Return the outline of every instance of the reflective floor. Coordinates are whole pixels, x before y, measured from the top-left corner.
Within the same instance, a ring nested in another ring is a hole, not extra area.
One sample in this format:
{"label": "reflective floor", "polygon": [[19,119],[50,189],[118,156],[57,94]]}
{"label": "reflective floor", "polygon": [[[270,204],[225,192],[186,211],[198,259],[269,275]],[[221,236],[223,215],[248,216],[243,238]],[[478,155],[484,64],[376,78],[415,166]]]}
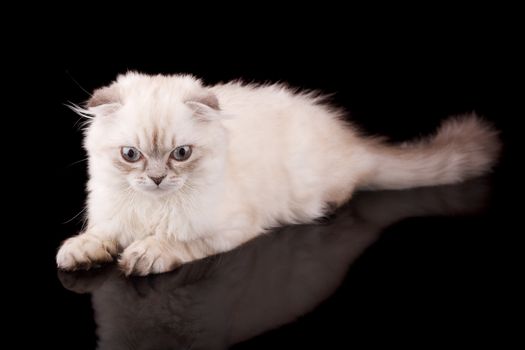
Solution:
{"label": "reflective floor", "polygon": [[394,345],[445,345],[451,342],[470,344],[474,341],[489,341],[499,306],[494,301],[502,277],[491,260],[499,248],[494,236],[500,217],[492,178],[482,178],[461,185],[424,188],[404,191],[359,192],[350,203],[317,224],[284,227],[251,242],[234,251],[190,264],[170,273],[142,278],[124,278],[114,266],[81,273],[58,273],[52,301],[58,317],[57,331],[64,335],[54,338],[55,348],[98,349],[233,349],[274,348],[282,346],[329,348],[388,342]]}
{"label": "reflective floor", "polygon": [[[4,332],[15,337],[13,344],[4,339],[7,349],[223,349],[430,349],[514,349],[523,338],[523,195],[522,147],[523,143],[523,82],[525,78],[520,11],[511,11],[517,18],[509,18],[490,5],[491,18],[480,16],[473,5],[464,16],[457,6],[448,8],[467,29],[463,34],[448,17],[427,11],[409,11],[406,19],[376,10],[363,27],[358,12],[340,11],[345,19],[324,15],[336,28],[309,20],[289,33],[268,34],[276,19],[256,24],[251,14],[229,21],[220,17],[221,24],[204,36],[200,30],[170,30],[170,40],[155,43],[156,35],[147,35],[148,48],[139,48],[138,36],[126,34],[129,26],[118,36],[92,34],[89,40],[68,40],[61,34],[74,34],[86,26],[91,32],[101,21],[97,18],[95,26],[81,22],[60,26],[61,32],[43,36],[37,46],[11,35],[21,48],[4,50],[26,66],[20,69],[6,64],[4,73],[17,75],[5,106],[16,107],[14,113],[4,113],[4,135],[15,137],[3,148],[5,176],[2,196],[8,222],[2,228],[2,238],[15,237],[15,244],[2,240],[2,287],[16,296],[4,299],[8,328]],[[59,274],[54,260],[60,242],[81,230],[87,178],[86,154],[82,150],[82,120],[64,105],[85,101],[94,89],[108,84],[116,75],[131,70],[154,74],[193,73],[209,84],[239,79],[248,82],[281,81],[303,89],[317,89],[331,96],[330,103],[351,112],[350,119],[368,135],[385,136],[391,142],[401,142],[432,134],[444,118],[474,110],[500,129],[504,147],[500,163],[490,176],[460,185],[402,191],[358,193],[349,204],[317,224],[281,228],[231,252],[190,264],[164,275],[125,279],[111,266],[85,273]],[[230,22],[235,30],[222,36],[217,30]],[[263,36],[251,35],[250,29],[264,28]],[[205,21],[192,21],[190,28],[200,27]],[[132,38],[132,47],[119,39]],[[106,41],[116,52],[102,48]],[[53,50],[52,38],[62,50]],[[239,28],[250,34],[246,41]],[[184,16],[177,15],[170,28]],[[45,24],[32,34],[45,31]],[[22,56],[24,47],[32,52]],[[14,199],[4,196],[14,191]]]}

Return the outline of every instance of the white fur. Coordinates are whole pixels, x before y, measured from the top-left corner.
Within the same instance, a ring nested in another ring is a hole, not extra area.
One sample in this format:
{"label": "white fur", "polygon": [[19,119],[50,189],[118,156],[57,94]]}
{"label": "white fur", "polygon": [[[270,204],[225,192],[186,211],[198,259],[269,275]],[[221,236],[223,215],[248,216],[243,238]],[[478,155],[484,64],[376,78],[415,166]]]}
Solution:
{"label": "white fur", "polygon": [[[108,247],[112,241],[122,251],[120,262],[126,273],[142,275],[167,271],[180,264],[233,248],[279,224],[311,221],[323,215],[330,204],[338,206],[348,200],[356,187],[381,188],[400,188],[457,182],[488,170],[494,162],[499,148],[496,133],[473,114],[446,122],[434,137],[411,144],[389,146],[375,139],[361,137],[353,126],[342,120],[342,112],[332,109],[313,94],[296,93],[281,85],[258,86],[235,83],[205,87],[191,76],[151,76],[129,73],[118,78],[111,86],[96,91],[85,112],[95,115],[86,131],[85,146],[89,155],[88,222],[87,231],[65,242],[57,256],[58,267],[65,269],[88,267],[118,253]],[[144,163],[129,164],[132,170],[124,171],[114,164],[122,161],[119,149],[124,146],[138,147],[145,156]],[[176,170],[167,169],[169,153],[180,145],[193,145],[193,154],[187,162],[172,162]],[[146,175],[168,175],[158,188]],[[160,152],[153,154],[152,141],[158,141]],[[192,169],[181,169],[190,162],[196,162]],[[92,246],[95,241],[101,242],[94,252]],[[213,101],[218,101],[220,109],[216,108]]]}

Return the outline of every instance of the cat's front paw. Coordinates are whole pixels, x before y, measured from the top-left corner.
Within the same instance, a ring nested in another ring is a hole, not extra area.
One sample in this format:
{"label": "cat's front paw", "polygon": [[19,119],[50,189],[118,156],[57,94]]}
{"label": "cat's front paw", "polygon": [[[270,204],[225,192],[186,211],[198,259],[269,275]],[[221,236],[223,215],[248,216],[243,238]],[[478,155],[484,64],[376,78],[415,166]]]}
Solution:
{"label": "cat's front paw", "polygon": [[56,260],[58,268],[69,271],[84,269],[90,269],[90,268],[113,260],[113,256],[117,254],[118,250],[118,247],[116,242],[108,240],[103,240],[93,234],[85,233],[66,240],[62,245],[57,254]]}
{"label": "cat's front paw", "polygon": [[152,236],[135,242],[125,249],[119,260],[120,267],[126,275],[135,275],[144,276],[150,274],[161,273],[170,271],[182,264],[182,260],[177,256],[175,248],[164,240]]}

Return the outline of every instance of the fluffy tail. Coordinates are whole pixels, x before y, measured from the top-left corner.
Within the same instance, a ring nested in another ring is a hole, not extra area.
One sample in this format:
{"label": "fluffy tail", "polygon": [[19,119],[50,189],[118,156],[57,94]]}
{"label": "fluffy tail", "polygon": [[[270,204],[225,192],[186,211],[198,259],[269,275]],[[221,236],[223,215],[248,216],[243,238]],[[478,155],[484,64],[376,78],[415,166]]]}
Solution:
{"label": "fluffy tail", "polygon": [[495,163],[501,150],[501,144],[497,131],[490,125],[473,113],[448,119],[441,125],[436,134],[428,138],[415,142],[411,142],[393,146],[378,142],[370,144],[367,150],[371,156],[372,164],[366,175],[362,177],[361,186],[366,188],[381,189],[404,189],[414,187],[456,183],[488,172]]}

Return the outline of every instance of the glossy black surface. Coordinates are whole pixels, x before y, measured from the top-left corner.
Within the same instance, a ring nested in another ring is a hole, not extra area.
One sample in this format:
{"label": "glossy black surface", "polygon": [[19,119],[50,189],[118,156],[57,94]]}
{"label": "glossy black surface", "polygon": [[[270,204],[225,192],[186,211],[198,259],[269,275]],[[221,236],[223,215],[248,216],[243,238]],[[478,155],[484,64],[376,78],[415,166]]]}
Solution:
{"label": "glossy black surface", "polygon": [[328,347],[382,344],[386,338],[393,344],[444,345],[452,341],[464,344],[503,340],[494,338],[506,321],[501,319],[506,307],[501,292],[509,273],[498,269],[509,268],[502,260],[501,249],[509,249],[502,241],[509,233],[493,192],[494,178],[481,178],[461,185],[424,188],[404,191],[359,192],[350,203],[317,224],[284,227],[253,241],[231,252],[186,265],[171,273],[143,278],[124,278],[114,265],[97,270],[75,273],[60,272],[46,282],[53,292],[49,305],[55,313],[53,343],[56,348],[68,348],[72,342],[76,348],[125,349],[171,349],[184,348],[207,349],[226,348],[245,349],[290,346]]}
{"label": "glossy black surface", "polygon": [[[478,297],[468,295],[471,281],[479,278],[479,266],[473,261],[466,266],[458,264],[456,255],[464,254],[472,259],[478,258],[479,241],[468,247],[462,246],[462,242],[476,226],[477,214],[485,208],[489,194],[488,182],[484,179],[457,186],[447,186],[406,191],[375,192],[361,193],[349,204],[320,224],[289,226],[259,238],[234,251],[187,265],[171,273],[143,278],[126,278],[113,266],[84,273],[58,273],[63,287],[78,294],[89,293],[94,312],[98,345],[101,349],[118,349],[124,347],[143,349],[165,349],[186,348],[207,349],[224,348],[239,343],[236,348],[247,348],[265,342],[277,344],[282,338],[292,340],[294,332],[299,343],[312,342],[316,343],[331,342],[331,332],[340,337],[341,328],[345,329],[344,334],[358,339],[366,334],[373,335],[375,330],[384,336],[392,336],[388,329],[399,331],[399,323],[403,323],[407,333],[396,335],[411,340],[413,331],[428,336],[450,335],[462,329],[457,317],[472,318]],[[433,329],[436,317],[444,318],[442,329]],[[393,235],[410,236],[409,247],[404,246],[403,241]],[[377,254],[382,254],[380,261],[366,262]],[[92,328],[84,335],[92,340]],[[447,227],[452,228],[460,237],[453,236]],[[459,277],[458,269],[463,271],[465,280]],[[419,242],[417,253],[413,251],[415,242]],[[416,226],[421,226],[422,232],[415,232]],[[262,339],[251,339],[262,334]],[[264,333],[282,327],[270,334]],[[402,231],[403,226],[413,227]],[[87,302],[81,307],[90,308]]]}
{"label": "glossy black surface", "polygon": [[[299,348],[331,349],[335,348],[388,347],[445,348],[479,346],[506,348],[522,327],[514,319],[519,313],[521,266],[521,169],[521,129],[523,69],[515,52],[516,42],[484,33],[474,37],[452,34],[453,42],[430,36],[408,37],[387,32],[360,45],[349,40],[350,52],[324,40],[287,41],[288,51],[273,49],[262,40],[250,50],[180,51],[174,49],[118,59],[109,55],[67,52],[60,56],[62,63],[35,67],[34,71],[46,71],[42,79],[34,79],[32,89],[44,95],[43,114],[32,115],[30,121],[35,136],[20,153],[27,154],[29,192],[20,205],[32,214],[16,221],[26,226],[19,245],[9,250],[18,279],[12,285],[22,309],[17,316],[18,344],[35,341],[44,349],[136,349],[219,348],[250,349]],[[77,117],[63,105],[68,101],[79,103],[89,96],[79,86],[89,91],[109,82],[118,73],[129,69],[155,73],[193,72],[211,83],[236,78],[260,81],[286,81],[296,86],[334,92],[333,103],[351,111],[352,120],[368,133],[384,135],[397,142],[431,133],[447,115],[477,110],[501,130],[505,148],[500,163],[490,176],[459,185],[401,191],[358,193],[350,203],[319,224],[284,227],[228,253],[191,264],[164,275],[124,279],[113,266],[84,273],[57,273],[54,258],[59,242],[80,230],[86,172]]]}

